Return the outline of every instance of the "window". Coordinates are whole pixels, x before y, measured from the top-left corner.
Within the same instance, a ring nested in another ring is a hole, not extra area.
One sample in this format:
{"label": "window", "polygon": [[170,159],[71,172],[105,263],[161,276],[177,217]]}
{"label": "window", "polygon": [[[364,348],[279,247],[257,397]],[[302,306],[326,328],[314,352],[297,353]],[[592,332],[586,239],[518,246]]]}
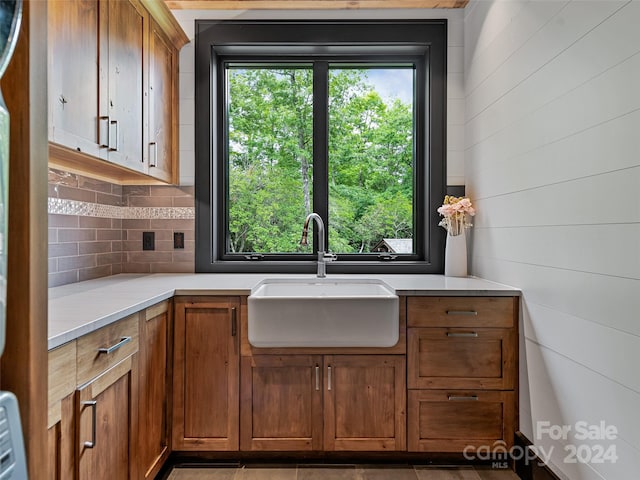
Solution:
{"label": "window", "polygon": [[[329,250],[338,255],[338,261],[328,265],[328,272],[441,273],[443,236],[438,227],[437,210],[445,191],[445,95],[446,23],[442,21],[402,22],[226,22],[198,21],[196,27],[196,271],[202,272],[314,272],[317,249]],[[309,212],[319,213],[328,229],[324,246],[318,245],[317,235],[310,246],[300,246],[302,226]]]}

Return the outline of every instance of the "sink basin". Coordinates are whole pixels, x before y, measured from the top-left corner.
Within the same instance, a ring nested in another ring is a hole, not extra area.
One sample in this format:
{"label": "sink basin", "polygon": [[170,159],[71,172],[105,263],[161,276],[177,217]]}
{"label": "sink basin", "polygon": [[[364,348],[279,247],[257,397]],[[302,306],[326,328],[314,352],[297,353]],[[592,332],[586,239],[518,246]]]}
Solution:
{"label": "sink basin", "polygon": [[399,334],[399,301],[393,290],[382,281],[363,279],[267,279],[256,285],[248,299],[248,342],[257,347],[391,347],[397,343]]}

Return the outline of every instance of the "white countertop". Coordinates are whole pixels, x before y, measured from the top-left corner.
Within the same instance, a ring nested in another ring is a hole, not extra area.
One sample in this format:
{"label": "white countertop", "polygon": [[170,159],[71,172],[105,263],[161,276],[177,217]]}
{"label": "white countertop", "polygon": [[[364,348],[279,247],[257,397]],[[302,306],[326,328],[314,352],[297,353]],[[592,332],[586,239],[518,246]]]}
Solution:
{"label": "white countertop", "polygon": [[[249,295],[253,287],[265,278],[316,278],[311,274],[296,275],[258,274],[158,274],[146,275],[122,274],[49,289],[48,318],[48,348],[52,349],[175,295]],[[326,278],[374,278],[384,281],[399,295],[464,296],[511,296],[520,294],[519,289],[472,277],[460,278],[437,275],[330,275]]]}

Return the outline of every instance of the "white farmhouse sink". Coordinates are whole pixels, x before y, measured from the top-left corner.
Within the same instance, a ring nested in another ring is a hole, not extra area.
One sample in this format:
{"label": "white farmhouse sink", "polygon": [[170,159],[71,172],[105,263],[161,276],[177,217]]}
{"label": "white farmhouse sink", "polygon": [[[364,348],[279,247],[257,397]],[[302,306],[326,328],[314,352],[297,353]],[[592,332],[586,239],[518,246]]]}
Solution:
{"label": "white farmhouse sink", "polygon": [[397,343],[399,334],[399,298],[383,281],[362,279],[319,279],[267,279],[256,285],[248,299],[248,336],[250,344],[257,347],[391,347]]}

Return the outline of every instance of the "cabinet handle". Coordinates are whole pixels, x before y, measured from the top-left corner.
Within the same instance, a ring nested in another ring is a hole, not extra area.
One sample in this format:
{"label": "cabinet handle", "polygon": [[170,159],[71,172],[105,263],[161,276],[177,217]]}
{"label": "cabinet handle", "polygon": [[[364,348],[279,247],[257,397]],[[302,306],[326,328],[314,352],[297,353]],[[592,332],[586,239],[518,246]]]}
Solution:
{"label": "cabinet handle", "polygon": [[478,333],[476,332],[447,332],[446,335],[448,337],[464,337],[468,338],[475,337],[473,338],[478,337]]}
{"label": "cabinet handle", "polygon": [[101,121],[106,120],[107,124],[107,127],[106,132],[107,130],[106,139],[106,143],[104,142],[100,142],[100,147],[110,148],[111,135],[110,134],[111,126],[110,128],[111,122],[110,117],[108,116],[100,116],[99,119]]}
{"label": "cabinet handle", "polygon": [[81,401],[82,405],[86,406],[90,406],[92,409],[92,441],[85,441],[83,444],[85,448],[94,448],[96,445],[97,416],[97,401],[93,400],[91,401]]}
{"label": "cabinet handle", "polygon": [[115,344],[109,347],[99,348],[98,351],[99,353],[110,354],[124,345],[128,343],[132,340],[132,336],[127,336],[125,337],[121,337],[121,340]]}
{"label": "cabinet handle", "polygon": [[330,366],[328,366],[328,390],[331,391],[332,387],[332,367]]}
{"label": "cabinet handle", "polygon": [[448,315],[460,315],[473,316],[477,316],[479,312],[472,310],[467,311],[453,310],[447,310],[446,313]]}
{"label": "cabinet handle", "polygon": [[231,336],[234,337],[237,335],[237,318],[236,307],[232,307],[231,310]]}
{"label": "cabinet handle", "polygon": [[158,151],[157,143],[155,142],[150,142],[150,148],[153,147],[153,155],[150,155],[150,162],[149,166],[152,167],[157,167]]}
{"label": "cabinet handle", "polygon": [[119,149],[119,121],[117,120],[110,120],[110,125],[114,125],[115,127],[115,148],[111,147],[111,135],[109,132],[109,149],[113,151],[118,151]]}
{"label": "cabinet handle", "polygon": [[448,398],[449,401],[477,401],[479,396],[475,395],[463,396],[464,395],[455,396],[457,395],[449,395]]}
{"label": "cabinet handle", "polygon": [[315,368],[315,389],[316,391],[320,390],[320,377],[319,379],[320,374],[320,372],[319,374],[320,369],[319,365],[316,365]]}

